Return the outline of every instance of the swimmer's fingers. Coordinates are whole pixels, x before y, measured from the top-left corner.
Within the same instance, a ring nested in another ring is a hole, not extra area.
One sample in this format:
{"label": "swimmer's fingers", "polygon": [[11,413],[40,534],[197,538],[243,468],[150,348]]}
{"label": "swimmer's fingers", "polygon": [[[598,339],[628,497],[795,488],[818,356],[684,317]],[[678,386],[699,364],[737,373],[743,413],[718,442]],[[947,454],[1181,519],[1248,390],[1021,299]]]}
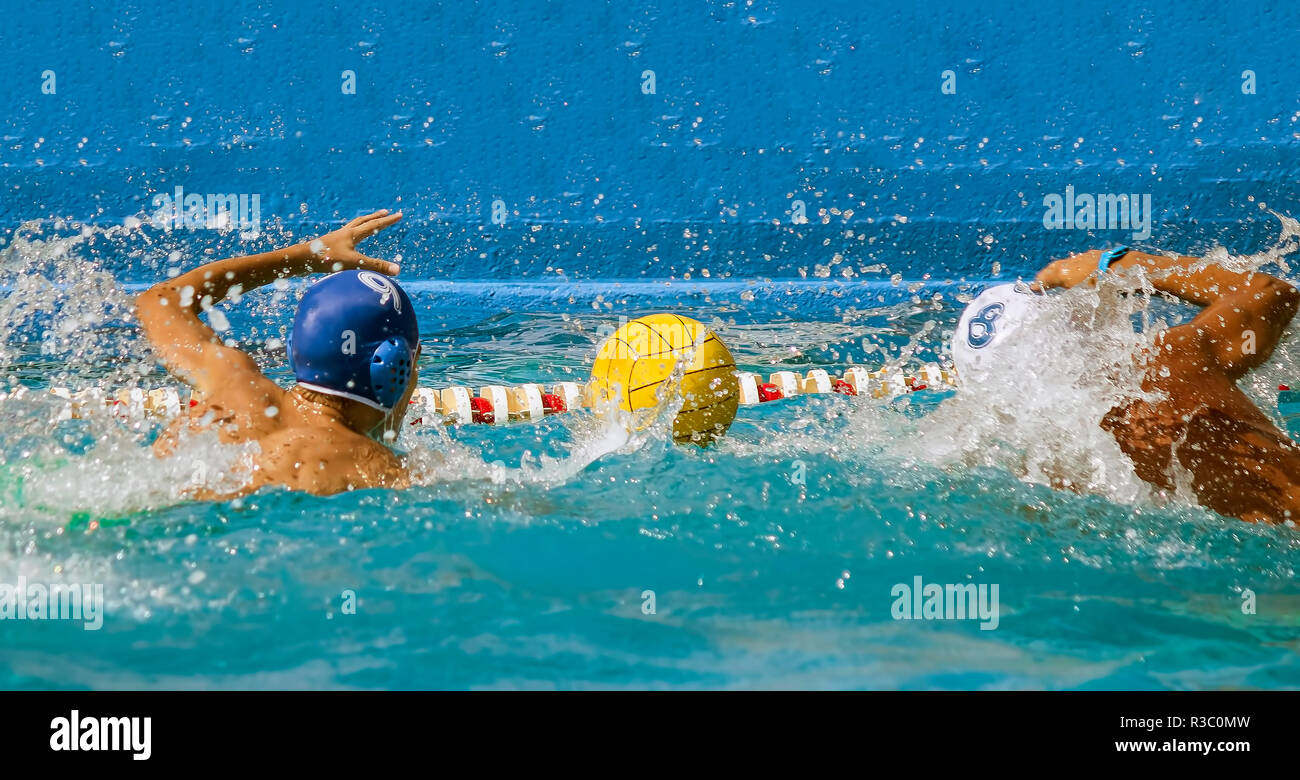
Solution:
{"label": "swimmer's fingers", "polygon": [[396,263],[364,255],[354,249],[348,249],[333,253],[329,257],[324,259],[325,265],[317,270],[331,273],[346,270],[365,270],[374,271],[389,276],[396,276],[399,271],[399,267]]}
{"label": "swimmer's fingers", "polygon": [[1100,251],[1094,250],[1051,262],[1036,275],[1037,281],[1047,287],[1073,287],[1086,281],[1096,281],[1091,278],[1097,272]]}
{"label": "swimmer's fingers", "polygon": [[1050,266],[1039,271],[1037,275],[1034,283],[1044,289],[1048,289],[1062,286],[1059,275],[1054,268]]}
{"label": "swimmer's fingers", "polygon": [[345,227],[349,229],[354,229],[369,221],[389,215],[389,210],[382,209],[369,214],[358,216],[346,223]]}
{"label": "swimmer's fingers", "polygon": [[352,229],[354,242],[359,242],[370,236],[387,228],[401,220],[403,215],[399,212],[391,214],[385,209],[365,217],[359,218],[348,225]]}
{"label": "swimmer's fingers", "polygon": [[398,275],[400,269],[396,263],[366,256],[358,253],[356,257],[357,267],[358,270],[369,270],[381,273],[387,276],[394,276]]}
{"label": "swimmer's fingers", "polygon": [[312,244],[312,252],[315,259],[312,271],[333,272],[344,270],[371,270],[391,276],[398,274],[399,267],[394,263],[364,255],[355,249],[356,244],[398,222],[403,217],[401,212],[391,214],[385,209],[354,218],[341,228],[322,237]]}

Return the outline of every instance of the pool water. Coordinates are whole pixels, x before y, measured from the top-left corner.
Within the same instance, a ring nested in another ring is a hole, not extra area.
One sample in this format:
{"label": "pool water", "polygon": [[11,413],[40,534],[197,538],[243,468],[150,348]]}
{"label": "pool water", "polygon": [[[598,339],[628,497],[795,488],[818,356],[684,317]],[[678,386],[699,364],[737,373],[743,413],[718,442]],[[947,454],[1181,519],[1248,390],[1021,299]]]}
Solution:
{"label": "pool water", "polygon": [[[673,445],[664,429],[630,437],[617,425],[580,412],[502,426],[408,427],[397,445],[419,464],[422,485],[403,491],[367,490],[323,498],[269,488],[235,502],[185,501],[177,492],[199,460],[218,473],[232,455],[202,440],[175,462],[155,461],[146,448],[155,428],[104,419],[56,421],[57,405],[40,392],[0,402],[0,582],[102,583],[106,602],[102,629],[87,632],[77,621],[0,621],[0,688],[818,688],[1300,688],[1300,587],[1295,583],[1300,537],[1295,527],[1251,526],[1198,508],[1184,495],[1151,495],[1095,422],[1123,387],[1062,382],[1071,359],[1104,348],[1112,359],[1145,337],[1139,325],[1179,314],[1171,307],[1105,296],[1065,298],[1060,316],[1117,307],[1095,338],[1064,358],[1035,344],[1040,358],[988,397],[924,391],[893,400],[818,395],[743,408],[727,437],[711,449]],[[985,282],[893,282],[883,279],[750,282],[406,281],[422,320],[422,385],[549,382],[584,379],[603,328],[652,311],[674,311],[713,326],[746,371],[938,363],[962,303]],[[131,285],[96,265],[73,230],[68,236],[12,236],[3,253],[2,354],[8,387],[166,385],[128,315]],[[895,620],[893,587],[923,582],[997,584],[1000,615],[992,631],[973,620]],[[227,310],[231,334],[277,378],[286,379],[280,337],[301,287],[253,292]],[[1266,405],[1268,385],[1298,372],[1286,353],[1269,365],[1251,388]],[[1075,490],[1052,489],[1050,473],[1064,474]]]}

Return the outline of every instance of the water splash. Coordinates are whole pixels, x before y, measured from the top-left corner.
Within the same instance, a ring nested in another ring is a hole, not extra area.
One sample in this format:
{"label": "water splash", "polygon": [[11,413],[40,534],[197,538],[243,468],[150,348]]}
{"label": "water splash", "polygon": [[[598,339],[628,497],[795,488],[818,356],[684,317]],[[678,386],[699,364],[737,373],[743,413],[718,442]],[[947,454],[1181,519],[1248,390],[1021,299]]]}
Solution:
{"label": "water splash", "polygon": [[56,221],[47,225],[40,221],[30,221],[16,229],[9,245],[0,250],[0,287],[6,294],[0,302],[0,365],[8,369],[10,388],[21,378],[43,384],[55,379],[74,385],[90,382],[132,382],[152,369],[147,360],[147,350],[135,339],[121,336],[126,325],[133,320],[131,295],[94,259],[81,250],[97,234],[111,241],[119,239],[131,230],[125,227],[95,228]]}

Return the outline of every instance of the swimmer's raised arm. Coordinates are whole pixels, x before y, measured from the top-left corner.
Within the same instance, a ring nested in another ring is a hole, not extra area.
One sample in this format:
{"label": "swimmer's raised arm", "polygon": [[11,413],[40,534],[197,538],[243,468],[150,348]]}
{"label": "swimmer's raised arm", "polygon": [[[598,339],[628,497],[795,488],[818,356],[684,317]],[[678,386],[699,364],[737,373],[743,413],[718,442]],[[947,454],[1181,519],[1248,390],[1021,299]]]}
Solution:
{"label": "swimmer's raised arm", "polygon": [[[1207,306],[1225,295],[1244,289],[1257,281],[1261,283],[1274,278],[1263,274],[1242,274],[1206,262],[1201,258],[1186,256],[1169,257],[1130,250],[1109,266],[1111,273],[1139,266],[1148,272],[1148,279],[1155,288],[1196,305]],[[1084,283],[1095,284],[1102,253],[1099,249],[1051,262],[1038,273],[1037,280],[1047,287],[1072,287]]]}
{"label": "swimmer's raised arm", "polygon": [[302,243],[270,252],[215,261],[154,285],[136,298],[136,313],[145,333],[165,367],[203,393],[233,380],[267,383],[265,390],[279,389],[262,376],[253,359],[238,349],[225,346],[220,336],[199,319],[199,313],[234,292],[254,289],[282,278],[351,269],[376,271],[390,276],[399,272],[396,264],[363,255],[354,247],[357,243],[401,220],[401,213],[390,214],[385,209],[354,219],[341,228],[308,243]]}
{"label": "swimmer's raised arm", "polygon": [[[1268,358],[1297,309],[1300,293],[1290,284],[1273,276],[1259,272],[1241,273],[1189,256],[1172,257],[1129,251],[1109,267],[1113,271],[1139,267],[1148,271],[1148,280],[1156,289],[1205,308],[1189,323],[1170,330],[1166,343],[1195,337],[1196,344],[1210,352],[1228,376],[1238,377]],[[1101,252],[1094,250],[1050,263],[1036,277],[1045,287],[1070,287],[1096,281]],[[1242,349],[1247,342],[1252,348]]]}

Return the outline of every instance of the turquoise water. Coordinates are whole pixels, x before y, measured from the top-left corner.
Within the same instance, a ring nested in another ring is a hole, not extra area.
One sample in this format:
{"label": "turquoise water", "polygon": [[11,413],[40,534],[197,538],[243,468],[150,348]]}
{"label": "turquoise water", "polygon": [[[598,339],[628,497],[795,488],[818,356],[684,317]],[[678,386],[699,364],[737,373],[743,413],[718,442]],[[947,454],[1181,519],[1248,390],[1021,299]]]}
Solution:
{"label": "turquoise water", "polygon": [[[918,392],[899,400],[813,396],[743,408],[727,438],[710,450],[672,445],[663,430],[631,440],[585,412],[506,426],[411,427],[398,444],[422,465],[425,484],[403,491],[368,490],[325,499],[273,489],[224,504],[182,501],[171,486],[190,477],[190,465],[156,462],[146,450],[154,429],[105,419],[53,422],[56,406],[40,393],[0,402],[0,582],[102,583],[107,606],[102,629],[89,632],[73,621],[0,621],[0,688],[1299,688],[1300,589],[1295,580],[1300,538],[1295,527],[1258,527],[1220,517],[1180,497],[1144,493],[1095,425],[1092,402],[1053,385],[1050,373],[1022,377],[1022,390],[973,406],[951,393]],[[744,368],[761,373],[938,360],[971,282],[877,281],[610,283],[409,283],[422,324],[424,386],[581,379],[605,327],[651,311],[672,310],[713,325]],[[65,245],[14,242],[4,251],[3,362],[8,386],[164,384],[122,306],[131,289],[83,258],[73,240]],[[969,620],[894,620],[892,587],[919,576],[929,583],[998,584],[1001,616],[994,631]],[[281,379],[283,356],[273,340],[289,317],[296,288],[250,294],[230,310],[231,334]],[[1054,491],[1042,476],[1049,461],[1083,488]],[[191,456],[218,471],[228,455],[199,442]],[[1259,390],[1295,368],[1285,355],[1259,379]],[[1243,613],[1243,588],[1256,594],[1255,614]],[[1158,306],[1135,317],[1174,315]]]}

